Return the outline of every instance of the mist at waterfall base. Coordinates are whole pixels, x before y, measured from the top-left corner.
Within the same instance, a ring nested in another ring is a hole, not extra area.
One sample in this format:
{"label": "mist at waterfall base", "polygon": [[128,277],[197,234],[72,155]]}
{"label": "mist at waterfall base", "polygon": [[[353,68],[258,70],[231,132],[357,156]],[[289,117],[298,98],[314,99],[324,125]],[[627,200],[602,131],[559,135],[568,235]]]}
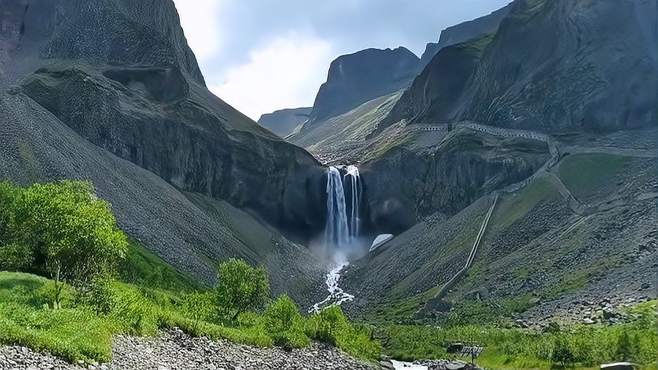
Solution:
{"label": "mist at waterfall base", "polygon": [[350,165],[348,166],[331,166],[327,169],[326,200],[326,218],[324,232],[312,241],[309,246],[312,251],[333,266],[361,257],[367,252],[372,238],[362,235],[362,223],[361,214],[363,199],[363,186],[357,166]]}

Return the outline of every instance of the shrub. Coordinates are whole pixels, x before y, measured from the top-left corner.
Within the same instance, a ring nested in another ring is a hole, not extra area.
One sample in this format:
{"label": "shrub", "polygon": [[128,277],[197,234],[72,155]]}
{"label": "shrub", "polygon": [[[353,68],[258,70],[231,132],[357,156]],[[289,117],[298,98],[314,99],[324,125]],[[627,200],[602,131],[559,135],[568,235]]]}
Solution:
{"label": "shrub", "polygon": [[219,265],[218,280],[218,285],[216,289],[217,307],[218,313],[223,319],[227,319],[234,323],[240,314],[247,311],[260,310],[266,303],[269,297],[269,291],[270,289],[267,274],[264,268],[260,267],[255,268],[248,265],[245,261],[236,259],[230,259]]}
{"label": "shrub", "polygon": [[639,341],[637,337],[634,337],[632,341],[627,331],[623,330],[617,341],[616,350],[615,354],[618,360],[629,361],[633,360],[633,354],[637,352],[638,344]]}
{"label": "shrub", "polygon": [[122,331],[137,335],[152,335],[156,333],[158,328],[158,309],[136,289],[118,283],[113,285],[111,318],[121,326]]}
{"label": "shrub", "polygon": [[26,244],[18,242],[11,242],[4,245],[0,244],[0,270],[19,271],[29,269],[34,260],[32,249]]}
{"label": "shrub", "polygon": [[315,314],[308,319],[306,327],[306,332],[308,336],[319,341],[331,344],[335,346],[338,344],[337,338],[340,332],[346,330],[348,326],[347,319],[339,306],[331,306]]}
{"label": "shrub", "polygon": [[316,340],[334,345],[342,349],[346,352],[356,357],[373,360],[379,358],[381,351],[381,346],[379,342],[372,340],[370,332],[363,329],[359,330],[351,325],[339,306],[331,306],[308,318],[306,325],[306,332],[307,336]]}
{"label": "shrub", "polygon": [[200,322],[209,320],[212,313],[212,301],[213,297],[210,293],[202,292],[193,292],[185,295],[182,300],[182,310],[187,316],[193,320],[193,330],[197,330]]}
{"label": "shrub", "polygon": [[97,315],[107,315],[112,311],[113,302],[112,279],[106,275],[99,275],[84,286],[78,289],[78,302],[90,306]]}
{"label": "shrub", "polygon": [[554,363],[558,363],[565,366],[574,362],[574,356],[572,352],[568,342],[564,336],[558,335],[555,339],[551,356],[551,361]]}
{"label": "shrub", "polygon": [[293,300],[286,295],[282,295],[269,305],[264,315],[265,323],[265,327],[268,333],[272,337],[274,344],[288,348],[299,348],[307,346],[310,342],[304,331],[304,322],[297,306]]}

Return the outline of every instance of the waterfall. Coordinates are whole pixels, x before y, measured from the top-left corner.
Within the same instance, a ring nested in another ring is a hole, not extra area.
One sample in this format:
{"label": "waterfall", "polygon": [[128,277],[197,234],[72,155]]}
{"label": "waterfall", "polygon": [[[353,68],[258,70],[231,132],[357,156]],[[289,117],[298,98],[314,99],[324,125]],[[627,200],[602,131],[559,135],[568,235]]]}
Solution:
{"label": "waterfall", "polygon": [[[345,248],[349,247],[359,236],[360,210],[360,205],[362,193],[359,171],[355,165],[336,167],[331,165],[327,171],[327,183],[326,187],[327,203],[324,248],[333,248],[330,255],[334,260],[335,264],[326,276],[326,281],[328,296],[322,301],[317,303],[310,308],[309,313],[318,312],[327,307],[340,304],[354,300],[354,296],[343,291],[339,286],[340,273],[349,263],[346,258],[347,254]],[[349,210],[346,201],[346,194],[349,194]]]}
{"label": "waterfall", "polygon": [[344,191],[341,174],[338,167],[330,166],[327,173],[327,184],[326,188],[327,196],[327,214],[325,232],[325,245],[340,248],[349,243],[349,233],[346,207]]}
{"label": "waterfall", "polygon": [[359,225],[360,221],[359,214],[361,191],[360,177],[358,167],[351,165],[347,167],[347,172],[344,178],[350,177],[350,185],[351,201],[349,225],[349,236],[351,242],[359,236]]}
{"label": "waterfall", "polygon": [[[361,182],[358,167],[351,165],[346,167],[340,167],[330,166],[327,171],[327,184],[326,188],[327,196],[327,208],[325,232],[325,245],[339,249],[352,243],[359,236],[360,222]],[[349,196],[349,208],[345,198],[347,193]],[[341,169],[345,171],[345,175],[341,176]]]}

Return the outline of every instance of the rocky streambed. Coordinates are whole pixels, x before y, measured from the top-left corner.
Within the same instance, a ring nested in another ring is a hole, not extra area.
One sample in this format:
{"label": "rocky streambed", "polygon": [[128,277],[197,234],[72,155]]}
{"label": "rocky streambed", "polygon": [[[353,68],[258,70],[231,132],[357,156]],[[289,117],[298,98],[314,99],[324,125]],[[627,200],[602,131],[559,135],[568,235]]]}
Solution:
{"label": "rocky streambed", "polygon": [[27,348],[18,346],[8,346],[0,347],[0,369],[53,369],[68,370],[95,369],[99,370],[122,369],[156,369],[160,370],[191,369],[259,370],[264,369],[354,369],[358,370],[374,369],[380,367],[354,359],[334,347],[315,343],[309,347],[303,349],[288,351],[278,348],[259,348],[229,342],[224,340],[214,341],[204,337],[198,338],[191,337],[178,330],[162,332],[158,337],[142,337],[116,336],[113,348],[113,359],[111,363],[88,366],[69,364],[51,355],[35,352]]}

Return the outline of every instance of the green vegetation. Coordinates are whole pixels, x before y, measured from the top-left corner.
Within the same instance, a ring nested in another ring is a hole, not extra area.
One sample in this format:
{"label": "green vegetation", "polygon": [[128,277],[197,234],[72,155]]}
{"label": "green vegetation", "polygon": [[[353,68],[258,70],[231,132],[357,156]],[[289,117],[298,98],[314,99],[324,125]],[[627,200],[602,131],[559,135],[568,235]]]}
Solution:
{"label": "green vegetation", "polygon": [[623,170],[632,159],[627,157],[609,154],[589,154],[575,154],[567,157],[562,160],[559,166],[559,175],[566,187],[572,191],[576,197],[582,197],[598,190],[603,187],[613,185],[611,178],[617,173]]}
{"label": "green vegetation", "polygon": [[396,358],[403,360],[410,360],[422,358],[450,358],[454,356],[446,352],[447,343],[457,341],[475,342],[486,347],[478,361],[479,366],[497,369],[522,368],[547,368],[553,366],[584,367],[595,367],[602,363],[627,360],[648,366],[655,366],[657,360],[658,334],[655,329],[657,323],[656,316],[656,300],[641,309],[634,311],[637,316],[633,322],[614,326],[576,326],[564,329],[554,325],[544,332],[479,325],[460,325],[440,327],[413,325],[404,326],[398,325],[385,326],[377,331],[376,335],[384,344],[385,352]]}
{"label": "green vegetation", "polygon": [[188,292],[201,288],[201,285],[193,280],[189,277],[177,271],[159,257],[145,248],[137,242],[133,240],[129,240],[129,247],[124,261],[118,267],[118,273],[122,281],[149,288],[167,290],[177,292]]}
{"label": "green vegetation", "polygon": [[353,326],[347,319],[339,306],[330,306],[319,313],[312,316],[307,320],[306,331],[307,335],[312,338],[322,342],[326,342],[341,348],[355,357],[367,359],[375,359],[379,358],[381,351],[381,345],[371,339],[373,335],[372,330],[366,327],[361,327]]}
{"label": "green vegetation", "polygon": [[82,286],[98,275],[112,270],[114,264],[125,256],[127,245],[125,234],[119,230],[108,203],[95,197],[92,185],[87,182],[63,181],[58,183],[44,184],[36,184],[26,188],[16,187],[7,183],[0,184],[1,204],[3,225],[0,237],[0,254],[3,258],[0,267],[15,269],[27,268],[48,274],[54,280],[55,286],[53,290],[53,307],[58,308],[63,287],[62,280],[77,286]]}
{"label": "green vegetation", "polygon": [[286,295],[277,298],[267,309],[265,313],[265,327],[270,336],[273,338],[275,344],[287,348],[300,348],[308,345],[311,342],[304,332],[304,320],[299,311],[299,309],[293,300]]}
{"label": "green vegetation", "polygon": [[242,260],[230,259],[227,262],[220,264],[216,292],[218,316],[226,320],[235,321],[242,312],[261,310],[266,303],[270,294],[267,273],[263,267],[254,268]]}
{"label": "green vegetation", "polygon": [[[240,260],[228,260],[218,266],[218,286],[213,289],[201,287],[132,240],[128,241],[117,226],[108,204],[96,198],[89,183],[64,182],[23,188],[0,182],[0,252],[2,269],[14,271],[0,272],[0,343],[13,343],[47,351],[71,361],[108,361],[111,355],[112,336],[117,334],[154,335],[160,329],[178,327],[191,335],[218,338],[256,346],[305,347],[313,340],[329,343],[360,359],[376,360],[382,352],[403,360],[452,357],[446,351],[446,344],[455,340],[482,343],[486,348],[477,363],[490,368],[543,368],[551,366],[590,367],[603,362],[627,360],[646,365],[655,364],[658,338],[655,301],[630,308],[627,315],[634,320],[621,325],[561,327],[555,323],[543,332],[505,328],[507,322],[501,319],[532,306],[536,297],[525,295],[493,303],[485,301],[455,304],[452,311],[436,322],[442,327],[390,324],[391,317],[409,317],[434,292],[430,290],[410,299],[396,301],[383,311],[374,312],[380,323],[378,327],[352,324],[336,306],[304,318],[294,301],[284,294],[270,302],[270,289],[266,271]],[[533,201],[523,205],[517,200],[501,206],[527,208],[547,194],[541,184],[527,189]],[[578,285],[583,276],[577,275],[559,285],[559,291]],[[59,265],[60,280],[52,267]],[[517,274],[524,276],[529,271],[519,270]]]}
{"label": "green vegetation", "polygon": [[325,340],[360,358],[373,360],[379,357],[380,346],[370,338],[368,329],[352,325],[338,308],[304,318],[296,305],[288,296],[281,296],[268,305],[270,294],[268,277],[263,267],[252,267],[243,261],[231,259],[219,265],[217,289],[205,289],[164,263],[161,259],[127,238],[117,227],[109,205],[95,196],[92,186],[85,182],[64,181],[50,184],[38,184],[25,188],[0,182],[0,269],[9,271],[0,272],[0,342],[24,345],[37,350],[45,350],[71,361],[109,361],[111,354],[112,336],[117,334],[154,335],[159,329],[178,327],[191,335],[218,338],[256,346],[278,345],[290,348],[307,346],[312,339]]}

